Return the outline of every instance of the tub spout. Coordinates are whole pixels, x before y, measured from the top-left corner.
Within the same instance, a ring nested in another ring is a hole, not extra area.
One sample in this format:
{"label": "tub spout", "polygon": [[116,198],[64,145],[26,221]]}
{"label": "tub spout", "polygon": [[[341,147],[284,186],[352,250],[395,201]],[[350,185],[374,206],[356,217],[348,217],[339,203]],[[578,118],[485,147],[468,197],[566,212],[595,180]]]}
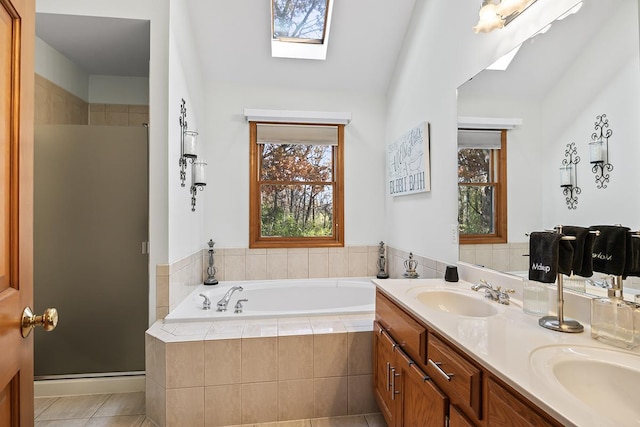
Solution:
{"label": "tub spout", "polygon": [[235,291],[241,291],[244,289],[240,286],[233,286],[233,287],[229,289],[226,293],[217,303],[217,311],[220,312],[225,311],[227,310],[227,306],[232,295]]}

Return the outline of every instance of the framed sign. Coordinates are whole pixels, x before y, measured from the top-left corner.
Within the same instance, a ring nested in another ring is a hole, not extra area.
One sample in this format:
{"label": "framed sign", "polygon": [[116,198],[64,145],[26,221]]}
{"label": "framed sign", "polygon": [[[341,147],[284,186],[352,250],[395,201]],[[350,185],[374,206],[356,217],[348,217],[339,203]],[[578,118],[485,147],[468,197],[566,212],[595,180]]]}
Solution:
{"label": "framed sign", "polygon": [[387,156],[388,184],[390,195],[397,196],[430,191],[430,165],[429,122],[422,122],[399,137],[392,143],[387,146]]}

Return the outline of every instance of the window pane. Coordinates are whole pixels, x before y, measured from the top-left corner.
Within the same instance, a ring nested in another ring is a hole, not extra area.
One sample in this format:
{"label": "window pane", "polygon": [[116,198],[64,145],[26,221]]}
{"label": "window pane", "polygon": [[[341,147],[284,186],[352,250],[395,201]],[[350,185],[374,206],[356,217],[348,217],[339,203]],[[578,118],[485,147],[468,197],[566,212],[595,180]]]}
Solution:
{"label": "window pane", "polygon": [[274,185],[266,184],[261,186],[261,237],[331,237],[333,233],[333,185]]}
{"label": "window pane", "polygon": [[283,38],[294,38],[323,41],[324,39],[325,19],[327,7],[327,0],[299,0],[295,1],[285,0],[273,0],[273,35],[274,39]]}
{"label": "window pane", "polygon": [[486,183],[490,182],[491,176],[491,150],[487,149],[460,149],[458,152],[458,181],[461,183]]}
{"label": "window pane", "polygon": [[333,150],[332,146],[320,145],[278,144],[261,144],[262,150],[262,162],[260,176],[261,181],[314,182],[333,182],[333,173],[332,162]]}
{"label": "window pane", "polygon": [[459,185],[458,206],[459,206],[458,219],[461,234],[491,234],[495,233],[493,217],[495,208],[494,186],[473,186]]}

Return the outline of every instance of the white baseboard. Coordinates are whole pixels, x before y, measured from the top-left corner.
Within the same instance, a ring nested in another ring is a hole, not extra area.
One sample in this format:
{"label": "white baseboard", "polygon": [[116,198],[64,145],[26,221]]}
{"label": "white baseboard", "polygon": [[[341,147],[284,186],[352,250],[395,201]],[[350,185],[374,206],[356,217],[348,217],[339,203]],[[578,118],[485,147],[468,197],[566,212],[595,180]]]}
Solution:
{"label": "white baseboard", "polygon": [[45,380],[39,380],[34,382],[34,397],[40,397],[68,396],[72,395],[103,394],[137,392],[145,391],[145,375],[138,375],[136,376],[127,376],[100,378],[57,379]]}

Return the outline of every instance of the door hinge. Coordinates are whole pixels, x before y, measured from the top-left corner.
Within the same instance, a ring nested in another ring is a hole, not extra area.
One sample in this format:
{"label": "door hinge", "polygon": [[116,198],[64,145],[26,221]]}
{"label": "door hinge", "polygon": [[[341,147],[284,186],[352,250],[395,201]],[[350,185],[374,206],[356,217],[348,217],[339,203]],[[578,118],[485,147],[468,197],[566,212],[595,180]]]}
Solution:
{"label": "door hinge", "polygon": [[143,241],[141,245],[141,254],[149,254],[149,242],[147,241]]}

